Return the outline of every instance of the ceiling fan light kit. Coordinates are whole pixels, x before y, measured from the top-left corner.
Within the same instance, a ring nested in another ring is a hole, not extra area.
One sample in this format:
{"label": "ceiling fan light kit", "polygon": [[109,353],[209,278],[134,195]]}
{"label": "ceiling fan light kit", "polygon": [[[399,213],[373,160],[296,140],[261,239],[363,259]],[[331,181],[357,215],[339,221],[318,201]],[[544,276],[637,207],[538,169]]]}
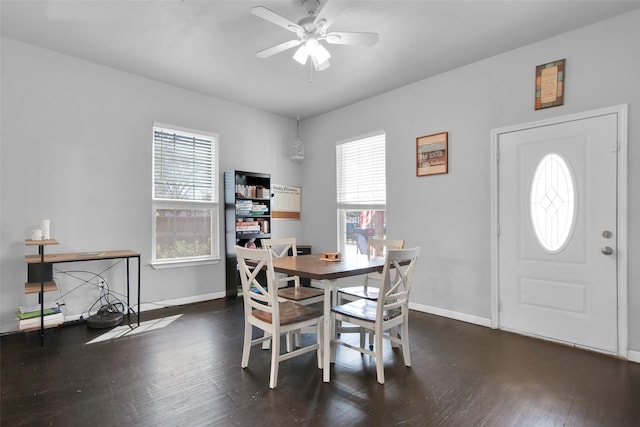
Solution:
{"label": "ceiling fan light kit", "polygon": [[374,46],[378,40],[378,33],[350,32],[326,32],[335,16],[323,16],[329,14],[326,1],[323,7],[319,10],[320,4],[319,0],[302,0],[303,9],[307,12],[307,16],[302,18],[296,23],[262,6],[258,6],[251,9],[251,13],[296,34],[298,38],[284,42],[256,53],[258,57],[265,58],[294,47],[299,47],[293,55],[293,60],[305,66],[310,57],[315,70],[320,71],[328,68],[331,54],[321,42],[324,41],[329,44],[349,45],[369,47]]}
{"label": "ceiling fan light kit", "polygon": [[314,38],[310,38],[303,43],[297,50],[292,58],[302,65],[305,65],[309,57],[311,57],[317,71],[318,70],[325,69],[324,65],[328,66],[328,60],[331,56],[327,49],[323,46]]}

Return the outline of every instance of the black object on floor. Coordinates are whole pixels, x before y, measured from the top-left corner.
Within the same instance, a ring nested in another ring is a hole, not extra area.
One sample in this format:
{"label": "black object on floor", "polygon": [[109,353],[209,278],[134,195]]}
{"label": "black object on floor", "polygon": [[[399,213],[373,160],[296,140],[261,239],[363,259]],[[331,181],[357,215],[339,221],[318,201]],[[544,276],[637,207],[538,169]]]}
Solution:
{"label": "black object on floor", "polygon": [[103,307],[95,314],[90,316],[86,319],[87,326],[96,329],[100,329],[113,327],[118,325],[123,322],[124,317],[123,313],[119,311],[114,309],[110,309]]}

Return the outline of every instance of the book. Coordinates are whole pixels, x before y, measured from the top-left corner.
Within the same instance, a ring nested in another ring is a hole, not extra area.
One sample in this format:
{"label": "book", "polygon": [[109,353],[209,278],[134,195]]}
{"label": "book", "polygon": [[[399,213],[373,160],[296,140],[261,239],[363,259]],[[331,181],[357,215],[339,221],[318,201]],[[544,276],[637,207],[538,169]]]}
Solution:
{"label": "book", "polygon": [[[33,318],[18,320],[19,330],[35,329],[39,328],[41,324],[41,317],[33,317]],[[44,326],[47,327],[57,326],[64,323],[64,315],[60,312],[58,313],[52,314],[44,316],[43,320],[44,322]]]}
{"label": "book", "polygon": [[270,199],[270,189],[260,185],[250,185],[236,184],[236,197],[255,198]]}
{"label": "book", "polygon": [[268,211],[268,207],[264,204],[258,203],[254,203],[251,208],[251,212],[266,212]]}
{"label": "book", "polygon": [[[17,312],[16,314],[19,320],[27,319],[35,317],[40,317],[41,313],[40,309],[34,311],[27,312],[21,313],[23,312]],[[53,314],[60,313],[60,309],[57,307],[53,308],[45,308],[43,312],[45,316]]]}
{"label": "book", "polygon": [[[41,309],[41,305],[39,304],[34,304],[36,305],[28,306],[20,306],[19,309],[20,313],[26,313],[35,311],[39,311]],[[57,302],[53,301],[45,301],[44,304],[44,309],[53,308],[58,308],[58,306]]]}
{"label": "book", "polygon": [[252,223],[248,222],[245,223],[241,223],[236,225],[236,228],[239,230],[260,229],[260,224],[257,222]]}

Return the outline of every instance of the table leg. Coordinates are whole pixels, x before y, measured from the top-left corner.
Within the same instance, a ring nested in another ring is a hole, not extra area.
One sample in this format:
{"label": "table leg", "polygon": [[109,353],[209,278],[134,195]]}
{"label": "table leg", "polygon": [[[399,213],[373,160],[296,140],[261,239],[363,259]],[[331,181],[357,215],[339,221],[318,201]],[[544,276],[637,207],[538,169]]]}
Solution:
{"label": "table leg", "polygon": [[138,287],[137,292],[137,309],[137,325],[139,328],[140,324],[141,299],[140,292],[141,294],[141,259],[139,254],[137,257],[137,264],[138,268],[137,275],[137,283]]}
{"label": "table leg", "polygon": [[323,280],[324,294],[324,311],[323,309],[324,318],[323,325],[324,323],[323,333],[324,337],[323,346],[323,382],[330,382],[330,364],[332,351],[331,348],[332,326],[330,321],[331,315],[331,301],[332,289],[336,280]]}
{"label": "table leg", "polygon": [[[331,307],[337,306],[337,291],[338,289],[337,284],[337,280],[333,280],[331,284],[331,288],[332,292],[331,297]],[[336,346],[334,343],[331,347],[330,363],[335,363],[336,355]],[[337,331],[333,331],[336,327],[336,322],[330,320],[331,328],[331,333],[330,339],[333,340],[337,335]],[[331,315],[331,310],[330,313]]]}
{"label": "table leg", "polygon": [[129,324],[129,326],[131,325],[130,320],[131,309],[130,302],[130,258],[126,256],[126,276],[127,298],[127,316]]}

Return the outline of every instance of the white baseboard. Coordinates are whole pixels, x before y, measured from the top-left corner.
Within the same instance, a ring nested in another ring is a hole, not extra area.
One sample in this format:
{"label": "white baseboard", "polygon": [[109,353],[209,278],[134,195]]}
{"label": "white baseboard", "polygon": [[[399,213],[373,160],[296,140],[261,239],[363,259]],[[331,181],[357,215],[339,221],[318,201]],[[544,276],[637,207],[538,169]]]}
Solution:
{"label": "white baseboard", "polygon": [[[215,299],[226,298],[226,292],[218,292],[216,293],[212,293],[175,299],[165,300],[152,303],[143,303],[140,308],[140,312],[148,311],[167,307],[183,305],[206,301]],[[70,322],[80,320],[82,319],[83,314],[73,314],[71,315],[65,315],[65,322]],[[16,321],[16,329],[4,332],[2,333],[7,333],[18,332],[17,323]],[[137,310],[137,305],[132,307]]]}
{"label": "white baseboard", "polygon": [[[420,304],[410,303],[409,305],[410,309],[440,316],[475,324],[482,326],[491,327],[491,319],[481,317],[439,308]],[[627,360],[636,363],[640,363],[640,351],[628,350],[627,355]]]}
{"label": "white baseboard", "polygon": [[627,356],[627,360],[638,363],[640,363],[640,351],[637,351],[629,350]]}
{"label": "white baseboard", "polygon": [[409,302],[409,308],[414,310],[436,315],[453,319],[483,326],[487,327],[491,327],[491,319],[481,317],[453,311],[431,306],[413,303]]}
{"label": "white baseboard", "polygon": [[225,298],[227,293],[223,292],[212,293],[167,300],[160,301],[152,303],[142,303],[140,309],[141,312],[162,308],[167,307],[189,304],[211,300],[216,299]]}
{"label": "white baseboard", "polygon": [[[417,311],[440,316],[491,328],[491,319],[481,317],[421,304],[410,303],[409,308]],[[152,303],[143,303],[140,308],[141,312],[167,307],[182,305],[206,301],[215,299],[226,298],[226,292],[213,293],[174,299],[160,301]],[[640,351],[629,350],[627,356],[627,360],[640,364]],[[65,321],[68,322],[78,320],[82,317],[80,314],[65,316]]]}

